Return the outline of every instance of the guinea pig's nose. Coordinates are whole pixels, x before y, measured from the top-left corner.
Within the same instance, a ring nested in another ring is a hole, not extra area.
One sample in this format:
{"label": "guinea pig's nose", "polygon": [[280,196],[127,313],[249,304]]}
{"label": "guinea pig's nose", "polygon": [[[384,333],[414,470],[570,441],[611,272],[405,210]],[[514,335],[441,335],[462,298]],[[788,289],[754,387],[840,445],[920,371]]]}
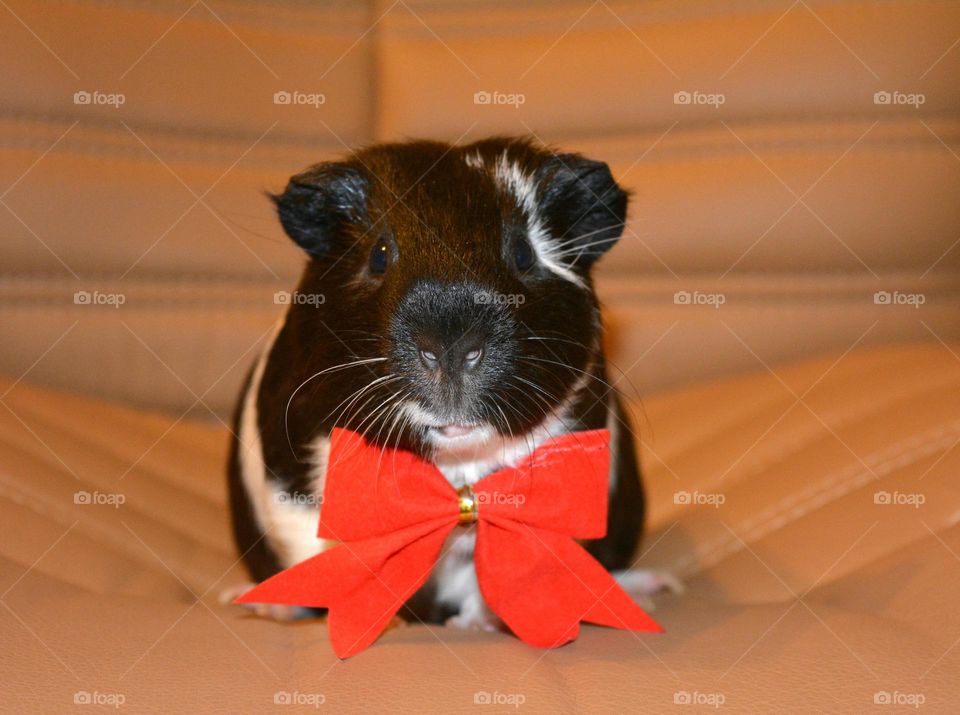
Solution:
{"label": "guinea pig's nose", "polygon": [[428,371],[440,371],[450,376],[474,370],[482,361],[484,354],[484,349],[481,341],[472,337],[462,336],[448,344],[444,344],[437,341],[418,341],[418,352],[421,363]]}

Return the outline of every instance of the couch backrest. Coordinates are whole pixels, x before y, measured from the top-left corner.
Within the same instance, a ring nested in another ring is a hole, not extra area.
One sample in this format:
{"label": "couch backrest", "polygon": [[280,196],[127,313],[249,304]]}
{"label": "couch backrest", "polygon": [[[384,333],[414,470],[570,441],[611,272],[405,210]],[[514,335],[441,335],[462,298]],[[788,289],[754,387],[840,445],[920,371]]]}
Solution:
{"label": "couch backrest", "polygon": [[226,411],[261,338],[282,310],[274,293],[292,287],[304,258],[282,235],[262,192],[279,188],[293,171],[360,143],[413,136],[465,141],[494,133],[523,134],[608,161],[634,197],[627,234],[600,266],[599,287],[608,308],[613,358],[641,392],[869,342],[960,337],[960,54],[960,7],[956,3],[817,1],[797,3],[734,0],[691,3],[436,1],[346,3],[112,0],[84,2],[13,2],[1,16],[0,63],[0,320],[3,326],[0,373],[163,409]]}

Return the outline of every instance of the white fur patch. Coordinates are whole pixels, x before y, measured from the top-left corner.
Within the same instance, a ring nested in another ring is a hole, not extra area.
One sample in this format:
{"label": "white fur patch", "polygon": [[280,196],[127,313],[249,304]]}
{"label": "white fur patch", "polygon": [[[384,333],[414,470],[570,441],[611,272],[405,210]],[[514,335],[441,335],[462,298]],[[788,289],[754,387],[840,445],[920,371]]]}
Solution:
{"label": "white fur patch", "polygon": [[458,527],[449,537],[444,547],[444,552],[434,571],[432,579],[437,585],[436,597],[437,601],[446,605],[458,607],[458,614],[448,619],[446,624],[451,627],[463,629],[496,630],[499,626],[499,620],[486,604],[480,591],[473,560],[476,535],[475,530],[465,531]]}
{"label": "white fur patch", "polygon": [[626,570],[614,571],[612,574],[617,583],[643,608],[648,611],[655,610],[655,602],[649,597],[663,591],[667,591],[677,595],[683,594],[685,590],[683,583],[669,572],[664,570],[631,568]]}
{"label": "white fur patch", "polygon": [[[571,431],[567,415],[571,405],[590,378],[585,373],[575,383],[564,401],[543,422],[522,438],[508,439],[499,436],[480,447],[474,445],[470,452],[456,451],[447,452],[441,451],[433,458],[437,467],[454,487],[475,483],[485,476],[506,465],[514,465],[529,455],[543,442]],[[444,546],[443,554],[429,579],[436,587],[436,598],[441,603],[459,608],[459,614],[448,620],[449,626],[467,629],[495,630],[500,622],[486,605],[479,588],[473,558],[475,532],[458,528],[450,536]],[[435,423],[429,415],[423,415],[427,424]]]}
{"label": "white fur patch", "polygon": [[484,169],[484,161],[478,150],[472,154],[465,155],[464,158],[465,163],[471,168],[480,170]]}
{"label": "white fur patch", "polygon": [[551,415],[547,420],[522,438],[509,439],[498,436],[481,450],[475,449],[468,454],[439,452],[434,459],[434,463],[452,485],[458,488],[466,484],[472,485],[495,470],[508,465],[514,465],[531,454],[536,447],[552,437],[558,436],[570,431],[569,425],[559,416]]}
{"label": "white fur patch", "polygon": [[[287,567],[317,554],[333,544],[316,536],[319,519],[319,496],[309,500],[314,503],[298,503],[291,500],[290,495],[275,488],[267,479],[258,420],[257,398],[266,363],[282,324],[282,319],[275,328],[254,369],[244,400],[239,432],[239,456],[241,476],[259,528],[282,565]],[[326,455],[321,445],[314,447],[315,454]],[[325,470],[325,455],[324,464],[320,474]],[[315,490],[315,495],[322,493]]]}
{"label": "white fur patch", "polygon": [[607,412],[606,427],[609,433],[610,455],[610,464],[609,487],[611,494],[616,486],[618,463],[617,465],[618,453],[617,446],[621,425],[616,410],[615,397],[611,394],[607,406]]}
{"label": "white fur patch", "polygon": [[[493,176],[498,183],[517,199],[518,204],[526,215],[528,227],[528,237],[540,263],[556,275],[586,290],[586,285],[581,277],[561,260],[559,248],[548,232],[540,215],[535,183],[532,177],[525,174],[516,162],[510,161],[506,149],[497,160],[493,168]],[[464,156],[465,163],[472,168],[480,169],[487,168],[480,153]]]}

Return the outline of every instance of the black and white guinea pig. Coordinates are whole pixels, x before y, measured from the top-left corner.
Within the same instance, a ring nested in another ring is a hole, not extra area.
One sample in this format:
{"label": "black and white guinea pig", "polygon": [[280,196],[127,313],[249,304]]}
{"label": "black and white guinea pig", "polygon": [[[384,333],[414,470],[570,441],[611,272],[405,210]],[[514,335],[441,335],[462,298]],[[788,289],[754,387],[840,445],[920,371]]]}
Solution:
{"label": "black and white guinea pig", "polygon": [[[340,161],[318,164],[293,177],[274,201],[284,230],[310,257],[285,315],[250,373],[237,407],[229,479],[234,536],[252,577],[258,582],[326,548],[316,535],[331,429],[338,426],[355,430],[376,444],[412,450],[435,464],[456,488],[528,455],[543,440],[570,431],[605,428],[612,432],[608,535],[584,545],[611,572],[630,567],[643,526],[644,498],[632,435],[618,395],[609,385],[603,349],[601,317],[590,268],[621,237],[628,201],[606,164],[574,154],[554,154],[525,140],[494,138],[463,146],[421,141],[371,146]],[[473,531],[459,526],[427,585],[407,604],[406,617],[472,628],[497,627],[479,592],[472,562]],[[625,580],[641,592],[674,585],[668,576],[632,571]]]}

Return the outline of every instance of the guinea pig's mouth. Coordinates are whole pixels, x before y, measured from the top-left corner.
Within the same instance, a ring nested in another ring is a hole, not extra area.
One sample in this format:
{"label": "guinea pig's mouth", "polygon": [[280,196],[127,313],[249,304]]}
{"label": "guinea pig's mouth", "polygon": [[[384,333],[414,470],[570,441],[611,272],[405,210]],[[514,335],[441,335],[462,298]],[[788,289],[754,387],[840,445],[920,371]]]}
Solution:
{"label": "guinea pig's mouth", "polygon": [[491,440],[495,435],[495,430],[492,425],[481,423],[467,423],[455,422],[451,423],[426,426],[425,435],[428,441],[436,447],[452,449],[483,444]]}
{"label": "guinea pig's mouth", "polygon": [[448,439],[454,439],[467,438],[481,427],[475,424],[466,424],[452,423],[436,427],[428,428],[435,431],[441,436]]}
{"label": "guinea pig's mouth", "polygon": [[420,428],[426,442],[442,450],[476,446],[488,442],[496,436],[496,428],[488,422],[474,419],[442,419],[413,401],[408,401],[401,410],[410,423]]}

